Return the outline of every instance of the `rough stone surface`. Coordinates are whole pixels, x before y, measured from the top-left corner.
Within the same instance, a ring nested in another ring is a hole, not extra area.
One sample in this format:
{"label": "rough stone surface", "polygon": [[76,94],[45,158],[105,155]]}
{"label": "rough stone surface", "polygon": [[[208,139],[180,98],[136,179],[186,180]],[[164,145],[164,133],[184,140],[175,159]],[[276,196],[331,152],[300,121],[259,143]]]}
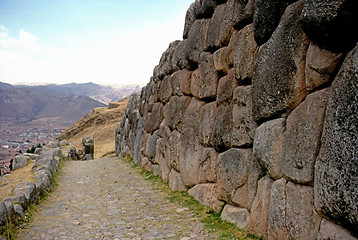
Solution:
{"label": "rough stone surface", "polygon": [[218,191],[219,199],[224,200],[230,203],[235,192],[237,188],[241,187],[247,183],[249,165],[249,161],[251,161],[252,153],[251,149],[236,149],[232,148],[232,149],[218,155],[217,164],[217,175]]}
{"label": "rough stone surface", "polygon": [[214,64],[216,71],[220,73],[221,75],[226,74],[227,74],[229,70],[232,66],[230,66],[229,54],[229,47],[223,47],[218,50],[213,54]]}
{"label": "rough stone surface", "polygon": [[214,125],[214,120],[215,112],[217,108],[217,106],[216,102],[212,102],[212,103],[205,104],[201,109],[200,116],[201,116],[200,123],[200,136],[199,134],[200,142],[205,146],[212,146],[213,131]]}
{"label": "rough stone surface", "polygon": [[231,69],[228,74],[220,79],[218,84],[216,101],[218,105],[224,104],[224,103],[228,104],[228,103],[232,102],[233,97],[233,93],[234,89],[238,86],[238,84],[235,78],[234,71],[234,69]]}
{"label": "rough stone surface", "polygon": [[187,39],[191,28],[196,19],[195,18],[195,2],[191,4],[186,13],[185,24],[184,26],[183,39]]}
{"label": "rough stone surface", "polygon": [[358,150],[358,120],[357,116],[358,106],[358,46],[348,54],[337,77],[334,81],[330,93],[322,137],[322,145],[315,166],[315,205],[317,210],[326,217],[353,231],[357,231],[358,221]]}
{"label": "rough stone surface", "polygon": [[191,72],[189,70],[185,69],[183,69],[183,70],[177,73],[179,81],[180,81],[180,88],[181,92],[185,95],[191,95]]}
{"label": "rough stone surface", "polygon": [[19,216],[24,217],[24,212],[22,206],[19,204],[14,204],[13,206],[15,211]]}
{"label": "rough stone surface", "polygon": [[315,42],[319,45],[325,48],[331,49],[335,51],[346,51],[354,47],[358,39],[358,32],[353,30],[350,28],[358,22],[358,17],[356,13],[358,10],[358,3],[353,0],[333,0],[329,1],[323,0],[306,0],[302,11],[300,20],[306,34]]}
{"label": "rough stone surface", "polygon": [[192,95],[196,97],[197,98],[199,98],[200,81],[200,72],[199,68],[194,71],[193,72],[191,76],[191,91]]}
{"label": "rough stone surface", "polygon": [[205,52],[202,52],[199,57],[199,67],[200,77],[198,89],[199,89],[198,94],[199,99],[215,99],[217,93],[218,81],[218,77],[216,71],[215,71],[213,55],[209,53]]}
{"label": "rough stone surface", "polygon": [[271,187],[273,183],[272,179],[266,176],[258,181],[258,187],[256,196],[252,204],[249,218],[248,223],[248,229],[255,234],[267,238],[268,223],[269,211],[267,206],[269,206]]}
{"label": "rough stone surface", "polygon": [[188,194],[192,196],[200,203],[213,209],[215,213],[220,213],[223,207],[224,203],[218,199],[217,192],[217,185],[214,183],[210,183],[206,184],[200,184],[196,185],[188,191]]}
{"label": "rough stone surface", "polygon": [[17,155],[19,156],[15,156],[12,163],[12,170],[15,170],[20,169],[26,166],[28,161],[30,158],[30,157],[22,155]]}
{"label": "rough stone surface", "polygon": [[141,117],[138,121],[138,123],[136,131],[136,135],[135,139],[134,150],[133,161],[137,164],[139,164],[141,159],[141,153],[140,155],[141,149],[141,140],[143,129],[143,118]]}
{"label": "rough stone surface", "polygon": [[38,199],[38,195],[36,187],[37,186],[33,183],[22,183],[18,185],[13,189],[13,194],[15,195],[19,195],[24,194],[28,203],[32,204],[33,203],[37,203]]}
{"label": "rough stone surface", "polygon": [[6,206],[4,202],[0,202],[0,225],[4,225],[6,223],[7,213]]}
{"label": "rough stone surface", "polygon": [[252,146],[256,128],[257,128],[257,125],[253,119],[252,112],[252,86],[241,86],[234,89],[233,96],[233,106],[232,115],[233,119],[232,122],[233,126],[231,144],[232,147],[245,147]]}
{"label": "rough stone surface", "polygon": [[226,204],[221,214],[221,219],[222,219],[229,222],[234,224],[240,229],[246,229],[248,220],[249,213],[247,209],[243,208],[239,208],[228,204]]}
{"label": "rough stone surface", "polygon": [[171,77],[169,76],[165,76],[163,80],[160,82],[159,97],[160,101],[164,103],[168,102],[170,98],[172,95],[173,90],[172,87]]}
{"label": "rough stone surface", "polygon": [[155,103],[154,102],[153,107],[151,112],[144,115],[143,123],[144,127],[144,128],[147,132],[152,133],[159,128],[161,121],[162,123],[163,113],[163,107],[161,103]]}
{"label": "rough stone surface", "polygon": [[268,121],[259,126],[256,130],[255,138],[253,146],[253,156],[259,163],[262,168],[270,177],[274,179],[278,179],[282,177],[282,172],[283,138],[283,133],[285,129],[286,120],[283,118]]}
{"label": "rough stone surface", "polygon": [[232,127],[232,106],[231,104],[229,105],[223,104],[219,106],[218,107],[214,114],[213,131],[213,137],[212,141],[214,148],[220,152],[223,152],[231,147]]}
{"label": "rough stone surface", "polygon": [[261,45],[267,41],[275,30],[279,24],[281,18],[287,6],[289,1],[285,0],[284,1],[276,0],[256,0],[255,4],[255,8],[253,18],[253,23],[255,31],[255,39],[258,44]]}
{"label": "rough stone surface", "polygon": [[325,219],[322,219],[322,220],[319,233],[317,239],[318,240],[328,240],[332,239],[343,240],[355,240],[358,238],[353,237],[351,233],[345,229]]}
{"label": "rough stone surface", "polygon": [[237,80],[238,78],[239,83],[247,83],[251,81],[253,74],[253,68],[258,47],[254,39],[253,23],[239,31],[237,38],[237,43],[234,50],[234,57],[235,76]]}
{"label": "rough stone surface", "polygon": [[218,154],[214,148],[204,148],[202,151],[200,159],[199,181],[201,183],[207,183],[212,182],[210,183],[216,182],[217,178],[216,170],[217,158]]}
{"label": "rough stone surface", "polygon": [[198,114],[201,108],[205,103],[197,100],[198,99],[193,98],[190,104],[186,110],[184,115],[181,138],[181,142],[179,159],[180,165],[180,172],[182,176],[183,181],[186,186],[193,186],[199,182],[199,174],[200,158],[202,147],[197,136],[199,135],[199,131],[200,117]]}
{"label": "rough stone surface", "polygon": [[312,43],[310,43],[307,54],[305,71],[306,73],[306,89],[310,92],[330,82],[334,77],[338,66],[340,65],[342,57],[342,53],[336,53],[323,49]]}
{"label": "rough stone surface", "polygon": [[151,137],[150,137],[147,150],[147,156],[149,160],[154,161],[154,160],[156,153],[156,145],[157,141],[159,138],[159,130],[155,131]]}
{"label": "rough stone surface", "polygon": [[314,173],[314,164],[321,144],[320,140],[323,127],[323,123],[326,106],[327,94],[328,90],[321,90],[307,96],[304,102],[297,107],[288,117],[286,123],[286,130],[284,134],[283,147],[282,172],[285,177],[294,182],[304,184],[313,183]]}
{"label": "rough stone surface", "polygon": [[186,191],[187,189],[184,184],[181,177],[180,173],[175,170],[176,169],[171,169],[171,171],[169,177],[169,187],[174,191]]}
{"label": "rough stone surface", "polygon": [[169,141],[169,161],[170,167],[174,168],[175,170],[180,171],[180,164],[179,160],[180,148],[181,143],[180,140],[181,135],[178,131],[174,130],[171,134]]}
{"label": "rough stone surface", "polygon": [[303,5],[303,1],[298,1],[287,8],[278,27],[268,42],[264,45],[260,47],[254,67],[253,86],[253,108],[254,120],[259,121],[281,115],[286,115],[290,112],[303,100],[306,95],[305,78],[305,65],[306,53],[308,46],[308,40],[302,30],[298,20]]}
{"label": "rough stone surface", "polygon": [[210,20],[204,19],[200,19],[202,20],[196,20],[191,27],[188,35],[187,42],[186,54],[186,58],[191,66],[195,69],[199,60],[199,56],[202,51],[206,48],[207,44],[207,34],[209,23]]}
{"label": "rough stone surface", "polygon": [[178,129],[176,130],[181,131],[182,124],[183,118],[184,113],[189,104],[191,100],[191,98],[186,96],[178,97],[176,96],[171,98],[169,102],[164,108],[165,123],[171,130]]}

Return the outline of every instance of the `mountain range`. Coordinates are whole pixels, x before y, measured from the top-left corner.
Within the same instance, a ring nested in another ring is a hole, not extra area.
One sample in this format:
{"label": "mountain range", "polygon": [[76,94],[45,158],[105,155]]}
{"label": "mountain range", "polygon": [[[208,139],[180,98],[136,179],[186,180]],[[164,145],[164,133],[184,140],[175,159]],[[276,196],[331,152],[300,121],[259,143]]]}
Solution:
{"label": "mountain range", "polygon": [[55,85],[55,84],[40,86],[11,85],[6,83],[0,82],[0,121],[26,122],[45,119],[60,122],[66,122],[71,124],[93,110],[93,108],[106,106],[110,102],[115,101],[119,101],[125,97],[138,90],[140,86],[128,86],[118,89],[112,87],[99,85],[94,83],[76,84],[76,83],[61,85]]}

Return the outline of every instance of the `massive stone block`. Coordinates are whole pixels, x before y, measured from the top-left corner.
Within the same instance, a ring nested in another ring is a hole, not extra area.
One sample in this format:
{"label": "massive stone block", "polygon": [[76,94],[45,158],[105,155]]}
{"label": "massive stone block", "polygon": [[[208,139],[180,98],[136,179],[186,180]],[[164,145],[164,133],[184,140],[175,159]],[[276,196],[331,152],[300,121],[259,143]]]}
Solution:
{"label": "massive stone block", "polygon": [[163,80],[160,82],[159,95],[159,100],[164,103],[164,104],[168,102],[172,95],[173,90],[172,88],[172,84],[171,77],[169,76],[165,76]]}
{"label": "massive stone block", "polygon": [[180,171],[180,164],[179,160],[180,148],[181,143],[180,140],[181,134],[176,130],[174,130],[171,135],[170,137],[169,144],[169,162],[170,166],[176,170],[176,171]]}
{"label": "massive stone block", "polygon": [[221,75],[227,74],[229,70],[232,66],[233,65],[229,63],[233,61],[230,59],[229,58],[229,46],[221,48],[220,49],[215,52],[214,52],[213,56],[214,60],[214,65],[217,72]]}
{"label": "massive stone block", "polygon": [[342,53],[334,53],[327,50],[323,49],[312,43],[310,43],[307,54],[305,71],[306,73],[306,87],[308,91],[312,91],[333,80],[335,74],[338,66],[340,65],[342,57]]}
{"label": "massive stone block", "polygon": [[187,40],[182,40],[184,41],[180,41],[174,50],[173,58],[172,59],[172,65],[178,67],[178,69],[182,69],[189,68],[190,66],[186,58],[186,54]]}
{"label": "massive stone block", "polygon": [[17,156],[15,156],[12,163],[12,170],[17,170],[22,168],[26,166],[28,161],[30,158],[29,156],[19,155]]}
{"label": "massive stone block", "polygon": [[207,33],[209,25],[210,20],[206,19],[202,19],[200,20],[196,20],[191,27],[188,36],[186,50],[185,54],[188,61],[191,67],[191,68],[195,69],[199,60],[199,56],[202,51],[206,48],[207,44]]}
{"label": "massive stone block", "polygon": [[252,112],[252,86],[241,86],[234,89],[233,96],[233,106],[232,115],[233,119],[232,121],[233,127],[231,143],[231,147],[245,147],[252,146],[253,141],[257,125],[253,119]]}
{"label": "massive stone block", "polygon": [[252,155],[252,151],[249,149],[236,149],[232,148],[232,149],[218,155],[217,164],[217,182],[218,192],[219,198],[227,202],[231,203],[236,190],[238,188],[246,184],[248,176],[248,171]]}
{"label": "massive stone block", "polygon": [[306,184],[313,183],[314,168],[314,164],[321,144],[320,140],[322,132],[328,90],[325,89],[308,95],[304,102],[297,107],[288,117],[286,123],[286,130],[284,134],[283,147],[282,172],[285,177],[290,180],[297,183]]}
{"label": "massive stone block", "polygon": [[302,30],[299,21],[299,16],[304,2],[298,1],[287,8],[277,29],[267,43],[260,47],[254,67],[253,86],[253,112],[255,120],[257,121],[282,115],[286,115],[296,107],[304,98],[307,95],[305,85],[305,73],[304,75],[306,53],[308,46],[308,40]]}
{"label": "massive stone block", "polygon": [[162,123],[163,117],[163,107],[161,103],[154,103],[153,106],[151,113],[148,113],[144,114],[143,123],[144,128],[147,132],[152,133],[159,128],[161,121]]}
{"label": "massive stone block", "polygon": [[212,146],[213,131],[214,127],[214,123],[215,117],[214,119],[216,108],[217,110],[217,106],[216,102],[212,102],[212,103],[205,104],[201,109],[200,116],[201,117],[200,124],[200,133],[199,138],[201,143],[205,146]]}
{"label": "massive stone block", "polygon": [[253,69],[254,63],[258,48],[254,38],[253,24],[250,24],[239,31],[237,41],[234,52],[234,58],[235,76],[237,80],[238,78],[239,83],[250,83],[252,78],[253,73]]}
{"label": "massive stone block", "polygon": [[200,76],[198,96],[201,99],[215,99],[217,93],[218,81],[218,76],[216,71],[215,70],[213,55],[209,53],[205,52],[202,52],[199,57],[199,66]]}
{"label": "massive stone block", "polygon": [[183,35],[183,39],[187,39],[191,28],[196,19],[195,16],[195,3],[196,2],[192,3],[186,13],[184,29]]}
{"label": "massive stone block", "polygon": [[194,71],[193,72],[191,76],[191,91],[192,95],[196,97],[197,98],[199,98],[200,84],[200,72],[199,68]]}
{"label": "massive stone block", "polygon": [[248,22],[252,21],[253,7],[253,1],[245,1],[228,0],[226,4],[224,4],[217,6],[211,19],[210,24],[208,31],[208,49],[217,49],[224,46],[228,45],[230,38],[231,34],[234,30],[234,26],[243,26]]}
{"label": "massive stone block", "polygon": [[166,125],[172,130],[176,129],[179,131],[181,131],[182,124],[183,118],[184,113],[190,102],[191,98],[186,96],[179,97],[175,96],[170,99],[170,100],[168,104],[164,107],[164,111],[165,121]]}
{"label": "massive stone block", "polygon": [[358,39],[358,32],[351,29],[352,26],[355,26],[358,21],[358,17],[356,13],[358,10],[358,3],[354,0],[306,0],[304,6],[300,19],[305,33],[315,42],[319,45],[325,48],[331,49],[335,51],[346,51],[354,47]]}
{"label": "massive stone block", "polygon": [[358,150],[358,120],[357,116],[358,108],[358,45],[347,55],[341,69],[333,83],[330,93],[322,137],[322,145],[315,166],[315,205],[317,210],[326,217],[346,228],[357,231],[358,221]]}
{"label": "massive stone block", "polygon": [[180,163],[180,171],[183,181],[186,186],[192,186],[199,183],[199,176],[200,158],[201,154],[202,146],[199,141],[199,131],[200,117],[198,113],[200,112],[201,108],[205,103],[197,100],[198,99],[193,98],[190,103],[184,114],[182,129],[179,161]]}
{"label": "massive stone block", "polygon": [[196,18],[210,18],[212,15],[215,9],[216,5],[217,5],[216,0],[199,0],[195,2],[195,14]]}
{"label": "massive stone block", "polygon": [[170,78],[171,82],[172,90],[172,95],[175,96],[183,96],[183,94],[180,89],[181,79],[183,75],[182,72],[184,71],[178,71],[174,73],[173,73]]}
{"label": "massive stone block", "polygon": [[192,196],[200,203],[213,209],[215,213],[216,212],[219,214],[223,207],[224,203],[224,202],[220,201],[217,196],[217,187],[215,183],[209,183],[205,184],[200,184],[196,185],[188,191],[188,194]]}
{"label": "massive stone block", "polygon": [[228,104],[232,102],[233,97],[233,93],[234,89],[238,86],[234,73],[234,69],[231,69],[227,75],[219,80],[219,82],[217,90],[217,96],[216,101],[218,105],[225,103]]}
{"label": "massive stone block", "polygon": [[283,144],[283,134],[285,127],[286,122],[284,118],[280,118],[266,122],[259,126],[256,130],[256,132],[253,147],[253,157],[258,161],[260,165],[263,169],[270,177],[274,179],[278,179],[282,177],[282,166]]}
{"label": "massive stone block", "polygon": [[147,139],[148,143],[147,152],[146,156],[147,154],[148,159],[154,162],[154,160],[156,153],[156,147],[157,141],[159,138],[159,134],[158,136],[159,130],[155,131],[151,137]]}
{"label": "massive stone block", "polygon": [[231,147],[232,127],[232,105],[221,104],[217,109],[214,114],[213,131],[213,145],[218,152],[223,152]]}
{"label": "massive stone block", "polygon": [[186,191],[187,189],[183,183],[180,173],[175,170],[176,169],[171,169],[171,171],[169,177],[169,187],[174,191]]}
{"label": "massive stone block", "polygon": [[191,95],[191,72],[189,70],[185,69],[177,73],[179,81],[180,81],[180,88],[181,92],[185,95]]}
{"label": "massive stone block", "polygon": [[246,229],[248,220],[249,213],[247,209],[243,208],[239,208],[228,204],[226,204],[221,214],[221,219],[222,219],[229,222],[234,224],[240,229]]}
{"label": "massive stone block", "polygon": [[212,183],[217,181],[217,176],[216,169],[217,159],[218,153],[212,148],[204,148],[202,151],[200,160],[199,181],[201,183]]}
{"label": "massive stone block", "polygon": [[273,183],[272,179],[266,176],[258,181],[258,187],[256,196],[252,204],[249,218],[248,223],[248,229],[252,232],[267,239],[268,221],[269,211],[267,206],[269,206],[270,198],[271,187]]}
{"label": "massive stone block", "polygon": [[253,17],[253,21],[255,32],[255,39],[258,44],[261,45],[267,41],[275,30],[279,24],[281,18],[285,10],[289,3],[294,1],[292,0],[283,0],[285,1],[278,0],[256,0],[255,4],[255,8]]}
{"label": "massive stone block", "polygon": [[159,65],[158,66],[158,75],[159,79],[163,79],[165,76],[170,75],[174,72],[180,69],[178,67],[175,63],[174,65],[173,58],[175,49],[178,45],[180,42],[178,39],[177,41],[171,42],[169,45],[168,49],[162,54]]}
{"label": "massive stone block", "polygon": [[323,219],[321,223],[320,230],[318,235],[317,240],[338,239],[351,240],[355,240],[358,238],[353,237],[353,236],[350,232],[343,228],[327,220]]}

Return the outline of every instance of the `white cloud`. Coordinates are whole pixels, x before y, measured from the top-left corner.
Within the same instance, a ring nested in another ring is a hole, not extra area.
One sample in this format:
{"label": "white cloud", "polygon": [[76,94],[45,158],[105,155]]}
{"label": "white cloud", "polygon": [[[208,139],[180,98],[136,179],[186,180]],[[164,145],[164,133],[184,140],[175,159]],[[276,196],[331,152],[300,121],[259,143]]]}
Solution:
{"label": "white cloud", "polygon": [[2,25],[0,27],[0,48],[5,49],[12,51],[23,51],[27,53],[36,53],[41,52],[42,48],[38,41],[38,38],[34,35],[21,29],[19,33],[19,38],[17,38],[9,37],[8,32],[9,32],[7,28]]}
{"label": "white cloud", "polygon": [[8,37],[8,30],[5,26],[1,25],[0,26],[0,39],[4,39]]}

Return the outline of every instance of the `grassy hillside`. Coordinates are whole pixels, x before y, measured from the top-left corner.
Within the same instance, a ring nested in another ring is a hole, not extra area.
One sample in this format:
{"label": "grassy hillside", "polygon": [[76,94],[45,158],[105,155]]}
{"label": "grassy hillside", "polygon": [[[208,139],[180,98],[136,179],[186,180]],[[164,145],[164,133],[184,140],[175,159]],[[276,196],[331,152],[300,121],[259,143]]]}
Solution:
{"label": "grassy hillside", "polygon": [[115,141],[115,130],[117,126],[121,120],[127,104],[130,98],[126,98],[117,104],[120,106],[111,109],[106,107],[95,108],[92,113],[88,114],[84,117],[78,121],[72,126],[65,130],[57,139],[67,139],[70,144],[74,146],[78,149],[82,149],[82,137],[88,135],[93,135],[95,143],[95,159],[104,156],[109,155],[114,153]]}

